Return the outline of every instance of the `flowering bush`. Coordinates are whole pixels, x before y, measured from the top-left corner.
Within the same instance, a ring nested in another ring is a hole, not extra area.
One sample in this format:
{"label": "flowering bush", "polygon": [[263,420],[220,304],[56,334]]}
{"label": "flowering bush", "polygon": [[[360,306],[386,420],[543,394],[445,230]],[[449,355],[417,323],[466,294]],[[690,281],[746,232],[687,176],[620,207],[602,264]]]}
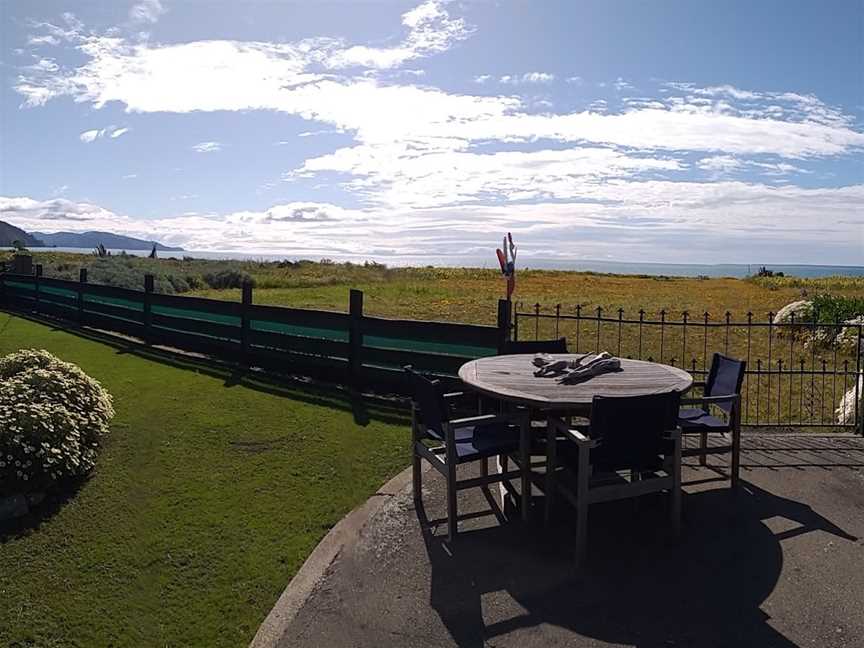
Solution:
{"label": "flowering bush", "polygon": [[114,414],[111,397],[102,386],[75,365],[60,360],[45,350],[28,349],[15,352],[0,359],[0,495],[42,490],[58,479],[86,474],[93,468],[101,437],[108,432],[108,425]]}
{"label": "flowering bush", "polygon": [[[856,344],[859,344],[859,336],[860,326],[864,325],[864,315],[844,321],[845,325],[836,336],[835,343],[838,349],[842,352],[853,354],[856,352]],[[861,351],[864,352],[864,340],[861,341],[862,346]]]}
{"label": "flowering bush", "polygon": [[855,422],[856,404],[855,398],[857,394],[859,401],[857,406],[859,413],[861,407],[864,402],[864,376],[858,376],[857,385],[849,389],[842,397],[838,407],[835,411],[837,419],[837,423],[843,425]]}
{"label": "flowering bush", "polygon": [[814,311],[812,302],[808,300],[800,300],[788,304],[779,309],[774,318],[773,324],[788,324],[793,322],[800,324],[811,321],[814,315]]}

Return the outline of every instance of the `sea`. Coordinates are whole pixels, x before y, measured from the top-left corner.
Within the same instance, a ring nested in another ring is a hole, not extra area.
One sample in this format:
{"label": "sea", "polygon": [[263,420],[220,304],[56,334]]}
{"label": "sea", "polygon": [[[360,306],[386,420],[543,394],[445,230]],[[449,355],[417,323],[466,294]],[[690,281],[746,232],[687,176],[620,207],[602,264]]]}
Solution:
{"label": "sea", "polygon": [[[517,269],[539,269],[585,271],[614,274],[693,277],[730,277],[743,278],[757,273],[762,266],[776,273],[800,277],[849,276],[864,276],[864,266],[783,264],[779,263],[720,264],[642,263],[604,260],[528,257],[522,256],[517,264]],[[367,256],[327,255],[331,261],[361,263],[372,261],[385,264],[391,267],[427,266],[450,267],[498,268],[497,260],[474,255],[428,256]],[[247,253],[224,251],[183,250],[158,252],[159,258],[182,258],[187,257],[216,260],[295,261],[311,258],[289,254]],[[132,250],[110,249],[111,254],[125,253],[136,256],[149,256],[150,250]],[[57,247],[49,250],[91,254],[93,249]]]}

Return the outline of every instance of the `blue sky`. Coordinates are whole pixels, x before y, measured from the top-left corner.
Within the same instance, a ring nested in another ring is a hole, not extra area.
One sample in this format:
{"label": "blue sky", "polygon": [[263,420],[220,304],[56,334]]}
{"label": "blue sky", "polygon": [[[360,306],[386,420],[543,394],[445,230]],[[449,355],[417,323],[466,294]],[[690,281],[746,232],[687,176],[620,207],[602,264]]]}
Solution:
{"label": "blue sky", "polygon": [[150,0],[126,3],[2,1],[2,141],[0,145],[0,218],[33,231],[104,229],[200,249],[381,260],[392,264],[407,258],[477,258],[487,253],[509,229],[521,246],[520,260],[610,259],[619,261],[864,264],[864,46],[862,2],[746,2],[389,2],[229,2]]}

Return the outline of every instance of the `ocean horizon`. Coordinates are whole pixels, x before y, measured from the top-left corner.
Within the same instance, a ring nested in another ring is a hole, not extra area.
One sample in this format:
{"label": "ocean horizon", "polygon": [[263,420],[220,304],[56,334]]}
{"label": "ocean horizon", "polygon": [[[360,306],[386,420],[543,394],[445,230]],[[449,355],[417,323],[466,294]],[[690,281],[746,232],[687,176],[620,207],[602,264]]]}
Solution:
{"label": "ocean horizon", "polygon": [[[546,258],[529,256],[524,256],[517,259],[517,270],[537,269],[633,275],[694,277],[704,276],[714,278],[723,277],[742,278],[755,275],[762,266],[774,272],[781,272],[787,275],[808,278],[831,276],[864,276],[864,266],[796,264],[792,263],[735,263],[701,264],[615,261],[611,260]],[[376,255],[307,255],[249,252],[194,250],[177,251],[158,251],[159,258],[190,258],[215,260],[290,261],[330,259],[335,262],[349,262],[361,264],[365,262],[381,263],[391,267],[460,267],[498,269],[495,258],[488,259],[475,255],[406,255],[397,257]],[[34,252],[48,250],[52,251],[91,254],[93,249],[61,247],[33,248]],[[150,255],[150,250],[136,250],[108,249],[113,254],[125,253],[131,255],[144,257]]]}

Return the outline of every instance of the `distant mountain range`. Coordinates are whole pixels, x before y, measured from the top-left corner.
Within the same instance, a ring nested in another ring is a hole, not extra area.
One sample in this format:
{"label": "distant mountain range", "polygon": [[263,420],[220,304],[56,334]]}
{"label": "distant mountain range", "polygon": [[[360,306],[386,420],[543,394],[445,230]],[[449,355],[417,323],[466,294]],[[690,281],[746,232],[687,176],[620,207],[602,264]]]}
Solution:
{"label": "distant mountain range", "polygon": [[42,241],[45,246],[84,248],[94,248],[101,244],[108,249],[141,250],[151,250],[155,242],[157,251],[183,251],[182,247],[170,247],[155,241],[148,241],[106,232],[90,231],[81,233],[65,232],[47,233],[33,232],[32,236]]}
{"label": "distant mountain range", "polygon": [[4,221],[0,221],[0,247],[11,247],[14,241],[19,241],[28,247],[49,247],[96,248],[101,244],[108,249],[135,250],[151,250],[155,243],[157,251],[183,251],[183,247],[175,247],[167,246],[155,241],[149,241],[107,232],[92,231],[80,233],[70,232],[63,232],[49,233],[35,232],[29,233]]}
{"label": "distant mountain range", "polygon": [[39,246],[43,244],[34,237],[23,230],[0,220],[0,247],[11,247],[14,241],[20,241],[26,246]]}

